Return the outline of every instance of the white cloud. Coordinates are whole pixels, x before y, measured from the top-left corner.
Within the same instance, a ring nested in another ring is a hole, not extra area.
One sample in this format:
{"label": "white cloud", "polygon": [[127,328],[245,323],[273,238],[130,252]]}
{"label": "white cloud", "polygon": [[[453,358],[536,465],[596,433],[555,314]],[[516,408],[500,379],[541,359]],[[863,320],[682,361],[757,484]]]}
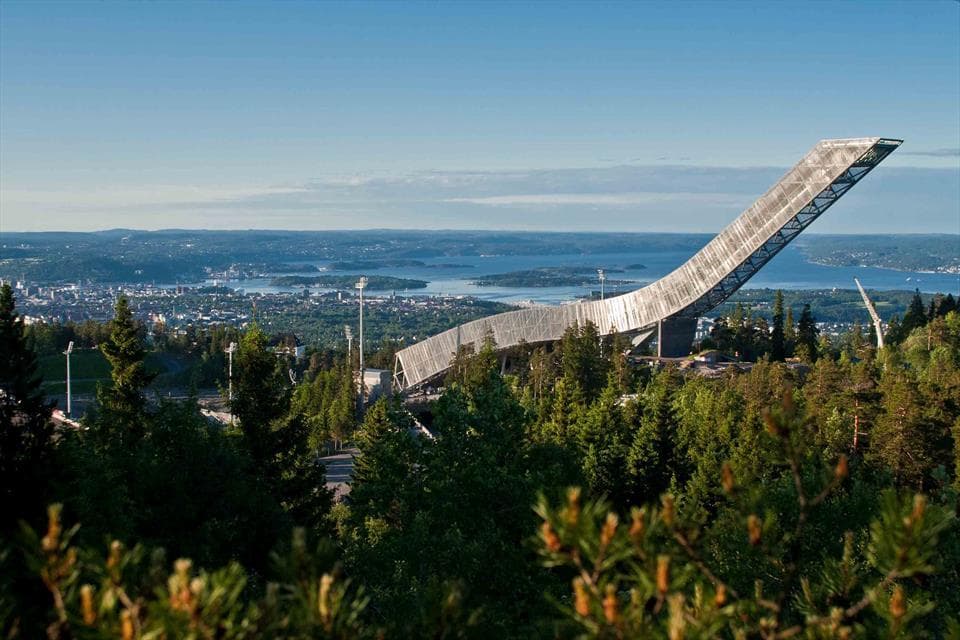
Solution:
{"label": "white cloud", "polygon": [[660,192],[628,192],[624,193],[564,193],[509,195],[469,198],[450,198],[444,202],[499,206],[579,205],[592,206],[632,206],[682,202],[697,202],[715,205],[739,204],[743,202],[743,197],[724,193],[682,193]]}
{"label": "white cloud", "polygon": [[[630,231],[716,231],[736,216],[783,174],[784,169],[767,167],[751,168],[625,165],[612,167],[514,171],[436,171],[394,175],[360,174],[327,176],[299,184],[239,186],[232,185],[166,185],[122,186],[79,189],[24,190],[8,189],[0,192],[0,230],[89,230],[116,227],[151,228],[282,228],[297,229],[424,228],[475,229],[479,228],[569,230],[583,228]],[[870,230],[877,232],[957,232],[956,201],[960,172],[948,169],[924,169],[889,166],[876,171],[843,200],[843,216],[830,215],[816,225],[820,232],[844,232]],[[602,226],[598,227],[596,212],[602,212]],[[901,212],[912,212],[908,223]]]}
{"label": "white cloud", "polygon": [[84,190],[68,189],[8,189],[0,190],[0,203],[6,206],[40,206],[94,208],[140,207],[146,205],[175,205],[185,202],[232,202],[248,198],[303,192],[308,189],[301,186],[279,187],[243,187],[176,185],[146,185],[142,186],[92,187]]}

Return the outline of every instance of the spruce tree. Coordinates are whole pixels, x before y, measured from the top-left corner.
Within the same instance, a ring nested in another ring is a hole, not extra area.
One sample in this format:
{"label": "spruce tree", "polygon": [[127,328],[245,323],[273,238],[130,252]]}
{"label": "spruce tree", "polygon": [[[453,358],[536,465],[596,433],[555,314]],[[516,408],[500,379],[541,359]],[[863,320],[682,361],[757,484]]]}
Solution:
{"label": "spruce tree", "polygon": [[796,326],[794,320],[792,307],[787,307],[784,326],[785,352],[786,357],[793,357],[796,344]]}
{"label": "spruce tree", "polygon": [[244,442],[258,472],[266,483],[274,497],[297,524],[314,528],[321,527],[323,518],[329,510],[331,499],[325,487],[325,471],[308,445],[310,433],[304,413],[298,408],[291,409],[291,396],[289,386],[277,356],[267,349],[267,337],[255,323],[242,337],[234,360],[234,399],[231,405],[233,413],[239,420]]}
{"label": "spruce tree", "polygon": [[944,317],[949,313],[958,309],[957,302],[952,293],[948,293],[939,306],[938,305],[937,315]]}
{"label": "spruce tree", "polygon": [[108,339],[99,347],[111,366],[111,384],[109,388],[101,390],[98,398],[101,409],[105,412],[106,423],[113,429],[121,428],[135,433],[141,429],[145,403],[144,391],[155,376],[146,370],[144,359],[146,354],[139,327],[134,322],[127,298],[121,295],[116,302],[114,317],[109,324],[110,332]]}
{"label": "spruce tree", "polygon": [[803,358],[810,362],[815,362],[818,355],[818,342],[819,330],[813,317],[809,304],[805,304],[798,322],[797,333],[797,344],[800,349],[804,351]]}
{"label": "spruce tree", "polygon": [[268,464],[275,452],[270,441],[271,423],[285,415],[290,405],[289,390],[278,363],[278,357],[267,349],[267,337],[258,325],[254,324],[244,333],[234,358],[234,398],[231,404],[232,412],[239,421],[247,448],[258,465]]}
{"label": "spruce tree", "polygon": [[43,464],[51,446],[52,427],[49,419],[52,405],[46,401],[40,387],[41,379],[37,374],[38,365],[36,355],[26,344],[23,319],[16,313],[13,293],[9,284],[4,284],[0,290],[0,511],[3,515],[0,530],[35,511],[39,514],[44,506],[40,497],[44,493]]}
{"label": "spruce tree", "polygon": [[784,316],[783,295],[781,290],[777,290],[775,296],[771,335],[771,341],[770,356],[773,361],[782,361],[786,358],[784,323]]}
{"label": "spruce tree", "polygon": [[674,478],[676,447],[676,418],[673,404],[680,379],[673,368],[666,368],[650,381],[642,395],[642,411],[639,415],[639,423],[634,430],[627,457],[625,472],[626,490],[630,492],[633,505],[653,500],[668,488]]}
{"label": "spruce tree", "polygon": [[560,341],[560,359],[564,378],[570,390],[579,389],[587,403],[593,401],[605,387],[608,363],[602,356],[600,336],[596,326],[589,321],[582,325],[568,327]]}
{"label": "spruce tree", "polygon": [[901,326],[901,333],[902,339],[905,339],[914,329],[925,326],[927,321],[927,315],[922,298],[918,288],[912,299],[909,307],[903,318]]}

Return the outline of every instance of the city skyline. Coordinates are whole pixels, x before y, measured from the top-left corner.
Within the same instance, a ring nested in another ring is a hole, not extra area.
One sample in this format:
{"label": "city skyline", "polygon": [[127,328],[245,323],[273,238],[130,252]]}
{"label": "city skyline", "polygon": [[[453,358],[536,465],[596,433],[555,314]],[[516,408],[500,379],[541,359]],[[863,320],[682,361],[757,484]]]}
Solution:
{"label": "city skyline", "polygon": [[840,212],[817,223],[812,233],[894,232],[959,233],[960,222],[960,4],[948,2],[838,6],[697,3],[620,5],[354,4],[164,4],[146,5],[3,2],[0,9],[0,226],[4,231],[187,228],[363,229],[404,228],[716,232],[821,138],[874,135],[904,138],[905,144],[866,193],[852,193]]}

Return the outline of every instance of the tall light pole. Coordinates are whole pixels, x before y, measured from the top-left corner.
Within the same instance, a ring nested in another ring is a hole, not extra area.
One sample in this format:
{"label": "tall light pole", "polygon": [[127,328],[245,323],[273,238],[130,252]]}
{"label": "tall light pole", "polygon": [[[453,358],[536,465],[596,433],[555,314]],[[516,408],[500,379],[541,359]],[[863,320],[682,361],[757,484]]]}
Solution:
{"label": "tall light pole", "polygon": [[604,300],[605,294],[604,289],[604,285],[606,277],[603,269],[598,269],[597,271],[601,289],[601,300]]}
{"label": "tall light pole", "polygon": [[66,414],[68,418],[72,417],[72,409],[71,400],[72,402],[71,385],[70,356],[73,350],[74,341],[70,341],[66,350],[63,352],[66,357]]}
{"label": "tall light pole", "polygon": [[351,327],[348,325],[344,325],[344,333],[348,343],[347,356],[348,364],[351,368],[352,372],[352,344],[353,336]]}
{"label": "tall light pole", "polygon": [[228,400],[230,404],[230,420],[232,425],[234,419],[233,415],[232,400],[233,402],[232,379],[232,361],[233,355],[237,348],[237,344],[234,342],[230,342],[228,347],[225,351],[228,355]]}
{"label": "tall light pole", "polygon": [[363,292],[368,283],[367,277],[361,276],[355,286],[359,291],[359,335],[358,339],[359,359],[360,393],[360,403],[362,408],[364,403],[365,389],[364,378],[365,370],[364,372],[363,329]]}

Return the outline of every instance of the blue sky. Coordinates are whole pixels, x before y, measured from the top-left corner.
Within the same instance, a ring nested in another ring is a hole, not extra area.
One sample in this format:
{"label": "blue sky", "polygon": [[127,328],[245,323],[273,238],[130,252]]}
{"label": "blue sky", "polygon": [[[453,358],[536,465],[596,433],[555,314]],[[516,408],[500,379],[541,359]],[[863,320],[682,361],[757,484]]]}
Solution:
{"label": "blue sky", "polygon": [[0,230],[199,227],[308,229],[386,227],[715,231],[724,226],[820,138],[874,135],[905,138],[903,147],[813,228],[822,232],[960,232],[960,2],[498,3],[145,3],[23,2],[0,0]]}

